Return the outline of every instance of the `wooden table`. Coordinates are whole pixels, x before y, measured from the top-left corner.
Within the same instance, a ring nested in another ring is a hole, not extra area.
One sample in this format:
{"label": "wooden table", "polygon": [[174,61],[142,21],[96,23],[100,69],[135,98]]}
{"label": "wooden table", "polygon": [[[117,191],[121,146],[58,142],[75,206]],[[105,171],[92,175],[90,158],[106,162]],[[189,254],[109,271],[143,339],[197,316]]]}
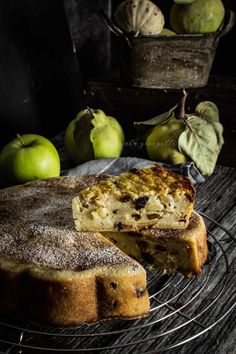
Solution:
{"label": "wooden table", "polygon": [[[236,294],[236,241],[224,229],[228,229],[232,236],[236,234],[236,168],[217,166],[214,173],[202,184],[197,186],[197,200],[196,209],[218,222],[220,226],[206,218],[205,219],[209,232],[209,242],[210,256],[201,276],[191,280],[178,275],[169,278],[166,274],[157,273],[150,279],[149,288],[152,299],[152,311],[149,317],[134,321],[114,321],[106,322],[100,325],[85,326],[78,329],[59,329],[47,326],[42,326],[22,321],[10,320],[1,316],[0,336],[1,340],[0,349],[1,353],[35,353],[42,353],[49,352],[49,350],[37,350],[33,348],[50,348],[52,353],[68,353],[87,352],[90,347],[95,349],[107,346],[111,349],[101,349],[101,353],[160,353],[166,348],[170,348],[167,353],[200,354],[234,354],[236,349],[236,325],[235,316]],[[114,332],[110,335],[101,335],[101,331]],[[171,347],[183,342],[187,342],[177,347]],[[76,337],[80,335],[86,335],[90,333],[88,337]],[[131,342],[138,343],[133,345],[125,344]],[[15,327],[9,327],[10,323]],[[38,331],[33,334],[32,330]]]}

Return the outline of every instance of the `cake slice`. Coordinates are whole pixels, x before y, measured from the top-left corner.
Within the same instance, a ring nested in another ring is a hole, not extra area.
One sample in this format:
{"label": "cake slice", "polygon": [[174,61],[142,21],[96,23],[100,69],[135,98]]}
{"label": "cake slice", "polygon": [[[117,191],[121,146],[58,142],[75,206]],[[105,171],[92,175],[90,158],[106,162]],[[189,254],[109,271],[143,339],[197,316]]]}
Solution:
{"label": "cake slice", "polygon": [[72,199],[81,190],[88,186],[108,178],[108,176],[98,176],[72,177],[62,177],[41,181],[32,182],[21,185],[0,190],[0,310],[27,318],[62,326],[72,326],[99,321],[110,318],[133,318],[147,315],[149,311],[149,302],[146,279],[146,273],[142,265],[125,254],[100,234],[91,232],[83,233],[76,232],[72,215]]}
{"label": "cake slice", "polygon": [[182,230],[148,230],[141,233],[127,232],[104,232],[103,235],[114,243],[120,249],[130,256],[137,260],[142,264],[150,265],[152,267],[161,269],[169,273],[173,273],[180,272],[187,276],[191,276],[196,275],[202,272],[202,267],[206,260],[208,255],[207,238],[207,233],[205,224],[201,216],[195,211],[193,211],[187,228]]}
{"label": "cake slice", "polygon": [[133,169],[127,172],[100,182],[79,192],[72,202],[73,215],[75,222],[76,230],[81,231],[139,231],[143,229],[183,229],[187,227],[193,208],[195,201],[195,190],[189,179],[185,177],[172,172],[155,164],[149,168],[139,170]]}

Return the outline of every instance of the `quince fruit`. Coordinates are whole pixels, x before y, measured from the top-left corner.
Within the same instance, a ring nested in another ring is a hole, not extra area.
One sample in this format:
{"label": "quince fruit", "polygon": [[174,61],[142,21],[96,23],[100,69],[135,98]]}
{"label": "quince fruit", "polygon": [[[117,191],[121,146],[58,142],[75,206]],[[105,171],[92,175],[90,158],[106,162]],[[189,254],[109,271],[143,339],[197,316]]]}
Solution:
{"label": "quince fruit", "polygon": [[164,27],[160,34],[160,35],[165,36],[171,36],[176,35],[176,33],[170,29],[168,28],[166,28]]}
{"label": "quince fruit", "polygon": [[121,157],[120,156],[124,147],[124,133],[122,128],[118,121],[113,117],[106,115],[105,112],[99,109],[92,109],[88,108],[81,111],[77,114],[76,118],[69,123],[65,133],[65,147],[66,151],[72,160],[77,163],[85,162],[93,159]]}
{"label": "quince fruit", "polygon": [[178,34],[185,33],[189,34],[206,33],[216,32],[221,26],[223,22],[225,13],[225,9],[222,0],[195,0],[189,4],[180,4],[174,3],[171,8],[169,18],[172,29]]}
{"label": "quince fruit", "polygon": [[193,2],[195,0],[174,0],[175,3],[180,4],[189,4]]}
{"label": "quince fruit", "polygon": [[180,134],[185,130],[185,126],[182,120],[174,118],[172,118],[165,124],[154,127],[147,137],[146,142],[146,147],[148,155],[151,160],[164,162],[172,164],[178,164],[183,163],[188,161],[188,158],[184,154],[179,151],[178,146],[178,142]]}

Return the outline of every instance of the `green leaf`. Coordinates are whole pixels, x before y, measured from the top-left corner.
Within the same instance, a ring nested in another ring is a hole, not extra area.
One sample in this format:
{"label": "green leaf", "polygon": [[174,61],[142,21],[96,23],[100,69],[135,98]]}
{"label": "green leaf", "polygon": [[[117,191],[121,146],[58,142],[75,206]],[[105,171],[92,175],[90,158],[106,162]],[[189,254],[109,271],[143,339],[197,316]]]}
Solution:
{"label": "green leaf", "polygon": [[218,156],[219,152],[219,146],[217,136],[215,129],[213,125],[202,119],[196,116],[189,116],[186,120],[187,127],[184,132],[180,135],[178,144],[180,151],[190,157],[202,174],[208,176],[212,174],[214,170]]}
{"label": "green leaf", "polygon": [[174,109],[178,106],[175,106],[168,111],[154,117],[148,120],[143,121],[139,121],[133,122],[135,126],[138,136],[137,138],[143,141],[152,128],[158,125],[166,124],[169,120],[170,119],[175,117]]}
{"label": "green leaf", "polygon": [[203,119],[204,119],[210,123],[212,124],[214,122],[219,122],[219,112],[218,108],[213,102],[209,101],[203,101],[199,103],[198,103],[195,109],[196,113]]}
{"label": "green leaf", "polygon": [[214,129],[217,136],[218,145],[219,147],[219,151],[220,151],[223,144],[224,144],[223,133],[223,127],[220,122],[219,119],[219,112],[218,108],[213,102],[209,101],[201,101],[196,107],[196,112],[199,116],[201,118],[205,120],[212,125]]}
{"label": "green leaf", "polygon": [[214,122],[213,124],[212,122],[212,125],[215,131],[217,138],[219,150],[219,153],[224,143],[223,132],[223,128],[222,124],[218,122]]}

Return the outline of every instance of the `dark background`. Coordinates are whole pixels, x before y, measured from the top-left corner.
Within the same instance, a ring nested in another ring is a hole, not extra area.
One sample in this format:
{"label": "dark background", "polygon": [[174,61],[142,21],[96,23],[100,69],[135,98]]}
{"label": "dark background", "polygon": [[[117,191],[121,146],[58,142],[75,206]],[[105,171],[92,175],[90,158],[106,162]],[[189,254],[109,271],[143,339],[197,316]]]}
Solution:
{"label": "dark background", "polygon": [[[117,56],[113,36],[100,19],[97,13],[101,7],[111,18],[114,9],[120,1],[116,0],[20,0],[9,0],[0,2],[0,117],[1,121],[0,138],[0,148],[14,138],[17,133],[38,133],[50,138],[64,130],[67,125],[75,116],[77,112],[91,102],[91,91],[87,92],[95,80],[98,86],[100,78],[104,82],[118,67]],[[234,50],[236,25],[228,34],[220,39],[211,73],[212,76],[226,77],[222,82],[229,82],[236,77],[236,55]],[[167,19],[172,0],[155,0],[156,4],[162,9]],[[109,110],[109,105],[104,103],[101,90],[99,95],[92,93],[93,97],[92,103],[98,107],[104,107]],[[235,0],[224,0],[225,7],[236,11]],[[132,110],[134,118],[136,114],[134,104],[130,107],[124,96],[124,104],[123,109]],[[149,93],[147,89],[143,95],[148,117],[148,106],[147,97]],[[157,100],[161,92],[152,90],[152,100]],[[129,92],[131,102],[138,93],[132,88]],[[119,116],[119,111],[112,111],[113,102],[110,102],[111,112]],[[224,89],[219,84],[218,90]],[[232,122],[226,122],[229,126]]]}

